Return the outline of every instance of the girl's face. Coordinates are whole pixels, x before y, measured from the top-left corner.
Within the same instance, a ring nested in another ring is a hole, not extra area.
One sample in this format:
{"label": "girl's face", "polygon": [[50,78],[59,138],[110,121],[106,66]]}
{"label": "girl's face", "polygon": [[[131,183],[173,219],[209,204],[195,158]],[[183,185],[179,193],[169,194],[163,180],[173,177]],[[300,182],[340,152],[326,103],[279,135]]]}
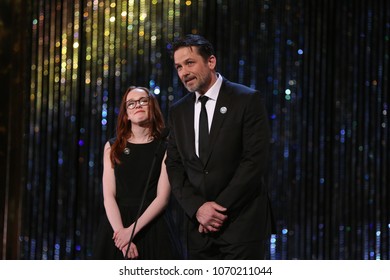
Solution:
{"label": "girl's face", "polygon": [[126,106],[128,119],[133,123],[131,124],[136,124],[141,126],[149,121],[149,105],[150,101],[147,92],[139,88],[131,90],[127,95],[126,100]]}

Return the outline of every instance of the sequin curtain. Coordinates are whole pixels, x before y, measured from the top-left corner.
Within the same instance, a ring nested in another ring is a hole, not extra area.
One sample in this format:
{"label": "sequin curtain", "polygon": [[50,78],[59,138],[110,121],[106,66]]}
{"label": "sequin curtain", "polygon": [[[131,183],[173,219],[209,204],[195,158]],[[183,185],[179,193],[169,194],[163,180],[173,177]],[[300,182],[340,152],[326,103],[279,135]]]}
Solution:
{"label": "sequin curtain", "polygon": [[103,212],[101,184],[103,144],[113,135],[118,105],[123,92],[130,85],[148,86],[157,97],[166,117],[171,103],[179,99],[184,93],[173,68],[169,52],[171,40],[187,33],[201,33],[214,44],[217,51],[218,69],[228,79],[246,84],[265,92],[272,132],[271,155],[267,179],[277,224],[277,232],[269,242],[269,259],[390,259],[390,171],[388,138],[390,3],[385,0],[370,1],[324,0],[239,1],[231,0],[206,1],[158,0],[147,1],[93,0],[33,0],[31,19],[31,77],[28,104],[26,185],[24,186],[21,242],[21,257],[25,259],[88,259],[99,215]]}

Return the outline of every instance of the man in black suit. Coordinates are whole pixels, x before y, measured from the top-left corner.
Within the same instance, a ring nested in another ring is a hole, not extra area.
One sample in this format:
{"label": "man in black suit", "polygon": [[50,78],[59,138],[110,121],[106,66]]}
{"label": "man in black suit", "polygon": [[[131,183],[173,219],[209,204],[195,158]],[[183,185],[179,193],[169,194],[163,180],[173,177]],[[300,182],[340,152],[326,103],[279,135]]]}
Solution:
{"label": "man in black suit", "polygon": [[[168,143],[166,165],[173,193],[188,217],[188,250],[190,259],[265,259],[265,243],[271,232],[272,216],[266,187],[264,181],[264,174],[267,169],[270,133],[263,95],[248,87],[229,81],[216,72],[216,59],[212,45],[200,35],[187,35],[186,37],[173,43],[173,59],[179,77],[189,93],[171,107],[169,118],[170,135]],[[200,100],[202,96],[207,96],[204,106]],[[206,129],[210,134],[202,132]]]}

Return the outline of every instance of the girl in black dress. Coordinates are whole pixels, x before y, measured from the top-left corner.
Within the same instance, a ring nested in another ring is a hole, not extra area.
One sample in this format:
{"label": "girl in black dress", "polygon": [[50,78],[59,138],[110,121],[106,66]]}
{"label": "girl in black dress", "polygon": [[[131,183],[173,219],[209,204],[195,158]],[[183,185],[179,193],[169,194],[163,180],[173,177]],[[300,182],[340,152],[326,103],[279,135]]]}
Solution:
{"label": "girl in black dress", "polygon": [[[178,257],[164,212],[170,197],[170,186],[167,175],[164,161],[165,157],[166,146],[161,134],[164,129],[164,120],[156,98],[144,87],[129,87],[125,93],[122,100],[117,125],[116,138],[108,140],[104,148],[103,190],[104,206],[106,215],[102,219],[96,237],[94,252],[94,259],[174,259]],[[140,215],[133,233],[135,221],[146,189],[146,194]],[[155,166],[150,174],[149,185],[146,186],[151,166]],[[135,237],[128,248],[131,234]],[[151,164],[155,156],[155,164]]]}

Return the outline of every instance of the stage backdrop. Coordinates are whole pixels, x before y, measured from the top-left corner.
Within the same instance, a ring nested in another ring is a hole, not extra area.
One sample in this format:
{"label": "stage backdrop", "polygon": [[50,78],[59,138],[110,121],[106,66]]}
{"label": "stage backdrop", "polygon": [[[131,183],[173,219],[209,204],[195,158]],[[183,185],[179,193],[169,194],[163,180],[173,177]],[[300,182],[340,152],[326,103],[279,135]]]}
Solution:
{"label": "stage backdrop", "polygon": [[20,230],[20,259],[88,259],[91,255],[92,242],[99,216],[103,213],[101,177],[103,145],[114,133],[119,101],[125,89],[131,85],[147,86],[156,95],[166,117],[171,104],[185,94],[175,72],[170,54],[172,40],[187,33],[202,34],[215,45],[219,71],[228,79],[256,88],[265,93],[272,134],[270,159],[267,180],[277,224],[277,233],[269,240],[267,256],[271,259],[390,259],[390,226],[389,75],[390,2],[386,0],[252,0],[185,1],[181,0],[121,0],[32,0],[28,29],[29,38],[28,92],[23,107],[25,114],[25,138]]}

